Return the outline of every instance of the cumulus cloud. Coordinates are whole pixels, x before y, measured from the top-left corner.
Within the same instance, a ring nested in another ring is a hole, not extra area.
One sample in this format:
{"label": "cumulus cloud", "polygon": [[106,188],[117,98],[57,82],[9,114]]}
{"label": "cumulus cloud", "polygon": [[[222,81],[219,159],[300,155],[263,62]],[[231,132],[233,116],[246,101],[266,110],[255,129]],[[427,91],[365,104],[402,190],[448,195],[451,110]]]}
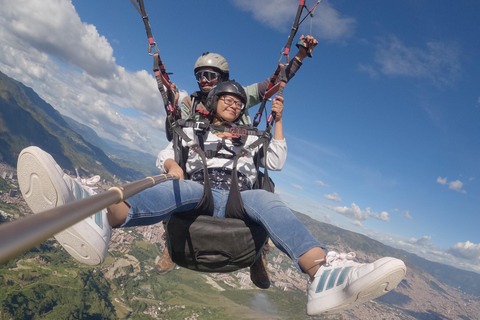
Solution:
{"label": "cumulus cloud", "polygon": [[468,241],[463,243],[458,243],[454,245],[448,249],[448,252],[454,256],[468,260],[472,260],[475,261],[480,262],[480,244],[475,244]]}
{"label": "cumulus cloud", "polygon": [[444,185],[447,183],[447,178],[443,178],[439,177],[437,179],[437,183]]}
{"label": "cumulus cloud", "polygon": [[447,178],[446,177],[444,178],[438,177],[437,179],[437,183],[444,185],[446,185],[448,184],[449,189],[459,192],[464,193],[466,193],[466,190],[463,189],[463,182],[462,182],[459,180],[458,180],[447,182]]}
{"label": "cumulus cloud", "polygon": [[[298,6],[298,1],[288,0],[265,1],[247,0],[230,0],[233,4],[242,10],[252,13],[255,19],[273,28],[285,31],[291,28],[292,22],[294,21]],[[354,32],[356,22],[354,18],[343,16],[335,9],[329,1],[323,0],[314,12],[314,17],[312,21],[312,27],[316,30],[312,31],[318,38],[332,40],[337,40],[350,37]],[[307,1],[310,10],[316,2],[314,1]]]}
{"label": "cumulus cloud", "polygon": [[343,215],[351,219],[362,221],[371,218],[373,218],[387,222],[389,222],[389,216],[388,212],[384,211],[380,213],[372,212],[370,207],[365,210],[361,210],[358,205],[352,202],[351,207],[342,206],[344,207],[340,207],[326,206],[333,211]]}
{"label": "cumulus cloud", "polygon": [[375,61],[380,67],[381,72],[388,75],[393,75],[417,78],[426,79],[440,85],[448,85],[457,80],[461,68],[460,57],[460,49],[455,45],[450,43],[434,42],[427,42],[424,48],[410,47],[404,44],[401,40],[394,36],[390,36],[381,40],[377,46],[375,56]]}
{"label": "cumulus cloud", "polygon": [[382,211],[377,218],[383,221],[389,222],[389,213],[385,211]]}
{"label": "cumulus cloud", "polygon": [[[158,91],[154,77],[145,71],[131,72],[116,64],[111,45],[105,37],[99,34],[95,26],[82,22],[70,0],[19,0],[17,1],[2,1],[2,9],[0,13],[0,69],[9,76],[31,87],[45,100],[63,114],[92,127],[100,136],[119,142],[156,154],[158,150],[152,150],[152,146],[161,147],[166,145],[163,134],[165,114],[161,97]],[[126,110],[131,116],[124,115]]]}
{"label": "cumulus cloud", "polygon": [[339,202],[341,202],[341,198],[338,194],[338,193],[334,192],[336,193],[325,195],[324,194],[324,198],[334,201]]}
{"label": "cumulus cloud", "polygon": [[454,180],[456,181],[451,181],[449,184],[449,189],[454,190],[460,192],[462,192],[463,183],[459,180]]}
{"label": "cumulus cloud", "polygon": [[116,67],[112,49],[105,37],[99,35],[94,25],[83,24],[70,1],[32,1],[20,0],[13,2],[4,2],[2,6],[2,20],[10,22],[8,25],[4,25],[7,31],[21,43],[25,43],[39,51],[53,56],[66,63],[77,66],[92,75],[105,78],[112,77],[116,71]]}

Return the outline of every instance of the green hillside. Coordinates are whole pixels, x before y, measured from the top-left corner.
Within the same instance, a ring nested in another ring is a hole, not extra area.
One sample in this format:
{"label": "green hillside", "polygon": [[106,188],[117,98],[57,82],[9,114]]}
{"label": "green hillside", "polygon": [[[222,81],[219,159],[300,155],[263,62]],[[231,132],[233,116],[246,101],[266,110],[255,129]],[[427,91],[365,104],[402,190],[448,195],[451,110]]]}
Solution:
{"label": "green hillside", "polygon": [[[130,264],[116,269],[115,277],[111,279],[104,276],[108,268],[114,261],[128,257],[118,252],[113,252],[103,266],[96,268],[78,264],[62,249],[54,241],[50,240],[24,254],[20,257],[0,267],[0,305],[1,319],[152,319],[145,312],[152,310],[162,313],[162,317],[173,319],[184,319],[196,315],[200,319],[279,319],[307,319],[305,312],[305,296],[303,292],[293,291],[286,292],[276,289],[262,291],[258,289],[241,290],[219,282],[221,291],[204,280],[210,275],[182,269],[176,270],[166,276],[159,276],[151,269],[158,251],[157,246],[136,241],[128,255],[135,257],[139,263],[140,273],[135,264]],[[272,303],[271,310],[265,310],[264,301]]]}
{"label": "green hillside", "polygon": [[10,78],[0,72],[0,159],[13,167],[16,167],[16,160],[21,150],[31,145],[38,146],[52,155],[61,167],[73,171],[76,167],[84,175],[98,174],[107,179],[111,180],[114,175],[125,180],[133,181],[145,177],[141,173],[135,170],[122,167],[110,159],[101,149],[86,141],[74,131],[70,127],[60,114],[50,105],[41,99],[33,90]]}

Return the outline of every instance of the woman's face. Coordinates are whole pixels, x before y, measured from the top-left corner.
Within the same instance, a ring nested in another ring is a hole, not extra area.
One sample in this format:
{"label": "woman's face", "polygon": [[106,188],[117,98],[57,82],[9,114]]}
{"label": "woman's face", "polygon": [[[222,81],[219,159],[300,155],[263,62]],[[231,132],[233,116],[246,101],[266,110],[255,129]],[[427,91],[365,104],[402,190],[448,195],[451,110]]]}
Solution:
{"label": "woman's face", "polygon": [[226,121],[231,122],[235,121],[239,116],[243,107],[243,104],[239,98],[233,95],[227,95],[229,94],[219,97],[217,105],[217,109],[216,114],[221,118]]}

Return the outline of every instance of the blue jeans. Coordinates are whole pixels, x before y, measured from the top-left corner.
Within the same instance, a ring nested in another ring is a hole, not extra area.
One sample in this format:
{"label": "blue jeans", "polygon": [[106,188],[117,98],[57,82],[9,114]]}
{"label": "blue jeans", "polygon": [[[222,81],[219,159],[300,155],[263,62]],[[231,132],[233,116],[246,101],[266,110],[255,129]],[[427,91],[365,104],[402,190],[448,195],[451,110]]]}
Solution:
{"label": "blue jeans", "polygon": [[[292,212],[280,199],[278,195],[262,190],[249,190],[241,192],[242,198],[246,212],[251,219],[264,227],[275,246],[290,257],[300,271],[302,271],[298,265],[298,260],[300,256],[315,247],[321,247],[326,251],[325,247],[316,240]],[[203,185],[196,182],[185,180],[175,180],[161,183],[130,198],[125,201],[130,207],[126,221],[121,227],[128,227],[155,224],[169,217],[174,213],[190,211],[196,207],[203,195]],[[214,217],[225,217],[225,207],[227,202],[229,191],[217,189],[212,189],[214,204]]]}

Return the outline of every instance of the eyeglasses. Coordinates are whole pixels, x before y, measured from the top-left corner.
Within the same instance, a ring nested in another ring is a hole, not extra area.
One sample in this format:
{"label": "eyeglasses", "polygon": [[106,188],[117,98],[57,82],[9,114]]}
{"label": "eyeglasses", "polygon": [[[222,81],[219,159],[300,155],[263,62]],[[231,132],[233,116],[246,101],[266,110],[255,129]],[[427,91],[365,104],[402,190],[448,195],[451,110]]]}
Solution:
{"label": "eyeglasses", "polygon": [[244,108],[244,104],[241,101],[237,100],[237,101],[232,98],[223,96],[225,97],[221,97],[220,99],[222,99],[227,106],[231,106],[231,105],[235,104],[236,107],[242,110]]}
{"label": "eyeglasses", "polygon": [[195,76],[198,83],[205,79],[208,82],[210,82],[218,79],[219,74],[218,73],[213,71],[209,71],[203,70],[204,71],[199,71],[195,73]]}

